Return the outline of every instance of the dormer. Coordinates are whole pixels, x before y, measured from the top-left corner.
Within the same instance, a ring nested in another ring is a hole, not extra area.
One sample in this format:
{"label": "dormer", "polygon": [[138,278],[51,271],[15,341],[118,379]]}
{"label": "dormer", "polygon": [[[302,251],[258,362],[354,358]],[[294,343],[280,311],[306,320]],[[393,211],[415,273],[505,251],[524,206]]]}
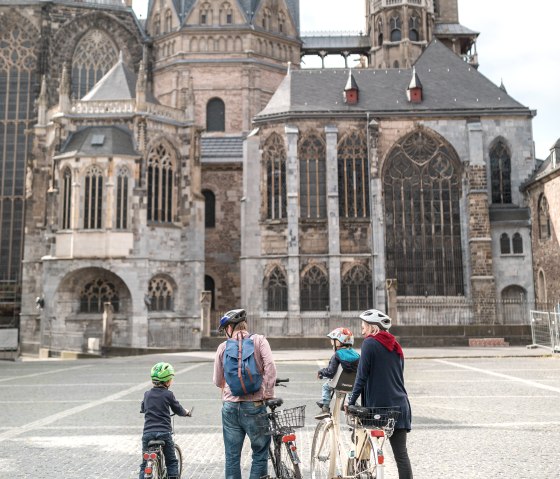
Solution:
{"label": "dormer", "polygon": [[415,70],[415,67],[413,67],[411,80],[407,89],[407,98],[409,102],[414,103],[421,103],[423,98],[423,88],[419,78]]}
{"label": "dormer", "polygon": [[357,104],[359,99],[359,89],[351,70],[349,72],[348,79],[347,83],[344,89],[344,102],[348,104]]}

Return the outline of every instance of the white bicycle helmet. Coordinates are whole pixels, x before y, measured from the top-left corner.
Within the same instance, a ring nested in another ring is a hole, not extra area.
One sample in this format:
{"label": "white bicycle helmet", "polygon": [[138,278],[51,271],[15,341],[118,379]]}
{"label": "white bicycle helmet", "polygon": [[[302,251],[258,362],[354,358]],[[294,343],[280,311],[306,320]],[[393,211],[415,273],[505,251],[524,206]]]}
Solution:
{"label": "white bicycle helmet", "polygon": [[379,326],[383,330],[389,330],[391,326],[392,322],[391,318],[384,313],[376,309],[371,309],[363,312],[359,315],[360,319],[370,324],[374,324]]}
{"label": "white bicycle helmet", "polygon": [[354,337],[352,332],[348,328],[339,327],[328,333],[327,337],[334,340],[338,340],[342,345],[347,345],[351,346],[354,342]]}

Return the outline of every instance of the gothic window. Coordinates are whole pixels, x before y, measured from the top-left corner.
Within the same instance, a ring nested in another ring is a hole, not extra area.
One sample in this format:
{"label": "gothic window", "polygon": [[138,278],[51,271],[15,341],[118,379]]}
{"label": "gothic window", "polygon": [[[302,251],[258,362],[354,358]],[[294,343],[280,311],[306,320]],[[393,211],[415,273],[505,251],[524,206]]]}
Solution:
{"label": "gothic window", "polygon": [[70,168],[65,168],[62,174],[61,203],[62,208],[61,223],[61,229],[71,229],[72,201],[72,176]]}
{"label": "gothic window", "polygon": [[110,303],[114,312],[118,312],[120,304],[118,292],[114,284],[103,279],[98,279],[85,284],[80,293],[80,313],[94,313],[101,314],[104,310],[104,303]]}
{"label": "gothic window", "polygon": [[266,216],[267,219],[279,219],[287,217],[286,171],[286,154],[284,142],[280,135],[274,133],[264,142],[263,155],[263,160],[266,170],[266,205],[267,209]]}
{"label": "gothic window", "polygon": [[390,38],[392,42],[394,42],[401,41],[402,37],[402,22],[399,16],[395,16],[390,18]]}
{"label": "gothic window", "polygon": [[215,196],[213,192],[209,190],[203,190],[202,193],[204,197],[205,201],[205,228],[215,228]]}
{"label": "gothic window", "polygon": [[130,173],[126,167],[120,167],[117,174],[116,219],[116,229],[128,229],[128,206],[129,184]]}
{"label": "gothic window", "polygon": [[377,38],[378,42],[378,46],[382,46],[383,42],[383,22],[381,18],[380,17],[377,21],[377,26],[378,36]]}
{"label": "gothic window", "polygon": [[305,136],[299,141],[298,152],[300,171],[300,214],[302,219],[311,219],[326,218],[326,155],[324,141],[317,135],[312,133]]}
{"label": "gothic window", "polygon": [[369,178],[368,171],[369,166],[368,161],[366,140],[363,134],[356,132],[352,132],[344,137],[339,143],[338,148],[338,173],[339,213],[340,217],[353,218],[365,218],[369,217],[369,187],[368,182]]}
{"label": "gothic window", "polygon": [[156,277],[152,279],[151,278],[148,289],[148,311],[173,311],[174,303],[174,293],[173,288],[168,280],[160,277]]}
{"label": "gothic window", "polygon": [[165,14],[165,18],[164,33],[168,33],[171,32],[172,28],[172,14],[170,10],[168,9]]}
{"label": "gothic window", "polygon": [[498,140],[498,142],[491,148],[490,155],[491,182],[492,196],[492,203],[497,204],[508,204],[512,202],[511,189],[511,162],[509,150],[502,140]]}
{"label": "gothic window", "polygon": [[372,278],[369,269],[363,266],[355,266],[346,273],[342,280],[341,305],[343,311],[359,311],[367,309],[373,304],[373,289]]}
{"label": "gothic window", "polygon": [[84,187],[84,229],[102,229],[103,198],[103,171],[97,166],[90,167],[85,176]]}
{"label": "gothic window", "polygon": [[500,238],[500,253],[503,255],[510,254],[511,252],[509,235],[507,233],[503,233]]}
{"label": "gothic window", "polygon": [[98,29],[94,29],[89,31],[81,38],[76,47],[73,55],[72,64],[72,93],[74,97],[81,98],[86,95],[97,82],[117,63],[119,53],[117,48],[110,36],[103,31]]}
{"label": "gothic window", "polygon": [[31,153],[33,135],[28,132],[37,121],[34,106],[34,100],[39,79],[37,75],[37,44],[40,35],[35,28],[16,12],[22,7],[3,9],[0,18],[0,205],[0,277],[7,280],[19,278],[23,248],[24,204],[26,193],[26,165]]}
{"label": "gothic window", "polygon": [[398,295],[409,296],[427,295],[452,296],[464,294],[460,214],[461,184],[460,162],[454,150],[443,140],[420,129],[405,136],[389,152],[383,174],[384,202],[386,229],[387,278],[397,278]]}
{"label": "gothic window", "polygon": [[200,16],[200,23],[203,25],[208,25],[212,24],[212,13],[211,6],[209,3],[205,3],[201,5]]}
{"label": "gothic window", "polygon": [[311,266],[305,273],[301,280],[300,291],[300,307],[301,311],[324,311],[328,309],[329,305],[329,285],[327,277],[320,268],[316,266]]}
{"label": "gothic window", "polygon": [[523,241],[520,233],[515,233],[512,238],[512,244],[513,254],[523,254]]}
{"label": "gothic window", "polygon": [[538,201],[538,213],[539,235],[539,239],[544,240],[551,238],[551,228],[549,212],[548,202],[544,194],[541,194]]}
{"label": "gothic window", "polygon": [[283,33],[285,29],[286,20],[286,16],[284,12],[280,12],[278,16],[278,31],[281,33]]}
{"label": "gothic window", "polygon": [[420,20],[418,16],[414,15],[412,15],[409,19],[409,39],[412,41],[419,41],[420,37],[419,32],[419,28]]}
{"label": "gothic window", "polygon": [[148,198],[147,211],[147,219],[150,222],[163,223],[171,223],[173,216],[173,200],[174,170],[174,163],[170,149],[161,143],[151,148],[148,154],[147,169],[147,194]]}
{"label": "gothic window", "polygon": [[233,14],[231,6],[231,4],[227,2],[226,2],[221,5],[220,10],[220,20],[221,24],[232,24],[233,22]]}
{"label": "gothic window", "polygon": [[206,109],[207,119],[207,123],[206,130],[209,132],[225,132],[225,105],[223,101],[219,98],[213,98],[208,101]]}
{"label": "gothic window", "polygon": [[288,307],[288,289],[286,279],[284,273],[279,267],[275,267],[266,280],[267,308],[268,311],[287,311]]}
{"label": "gothic window", "polygon": [[267,30],[271,29],[271,11],[267,8],[265,8],[263,12],[262,23],[262,25],[263,29],[267,29]]}
{"label": "gothic window", "polygon": [[153,32],[154,36],[162,34],[161,33],[161,18],[160,14],[156,14],[155,16],[154,14],[153,25]]}

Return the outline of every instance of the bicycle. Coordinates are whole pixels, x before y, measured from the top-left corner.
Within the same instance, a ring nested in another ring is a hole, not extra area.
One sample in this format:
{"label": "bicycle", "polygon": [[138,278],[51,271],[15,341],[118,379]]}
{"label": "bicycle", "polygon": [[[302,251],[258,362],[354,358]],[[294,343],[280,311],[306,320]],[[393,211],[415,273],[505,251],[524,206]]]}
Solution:
{"label": "bicycle", "polygon": [[[144,475],[144,479],[168,479],[167,467],[165,461],[165,457],[163,451],[164,441],[158,440],[151,440],[148,444],[148,450],[143,452],[143,459],[145,460]],[[178,463],[178,477],[181,477],[183,465],[183,454],[179,445],[174,442],[174,448]],[[188,411],[187,417],[191,417],[194,407]],[[174,434],[174,419],[173,417],[172,430],[172,434]],[[174,417],[175,413],[170,415]]]}
{"label": "bicycle", "polygon": [[[303,427],[305,419],[305,405],[287,409],[277,410],[283,403],[283,399],[279,398],[265,400],[265,404],[271,411],[257,416],[257,424],[260,430],[264,434],[271,435],[271,440],[269,452],[269,457],[275,474],[274,478],[270,475],[262,477],[261,479],[301,479],[300,460],[297,452],[295,428]],[[280,383],[289,382],[289,379],[276,379],[276,386],[286,386]]]}
{"label": "bicycle", "polygon": [[352,430],[351,439],[351,445],[345,458],[341,450],[340,415],[347,392],[351,392],[356,373],[347,373],[340,369],[331,381],[334,387],[335,403],[330,415],[320,420],[315,431],[312,445],[311,458],[311,479],[384,479],[384,458],[383,447],[387,438],[392,435],[396,421],[401,412],[395,408],[368,408],[356,406],[347,406],[346,413],[346,422]]}

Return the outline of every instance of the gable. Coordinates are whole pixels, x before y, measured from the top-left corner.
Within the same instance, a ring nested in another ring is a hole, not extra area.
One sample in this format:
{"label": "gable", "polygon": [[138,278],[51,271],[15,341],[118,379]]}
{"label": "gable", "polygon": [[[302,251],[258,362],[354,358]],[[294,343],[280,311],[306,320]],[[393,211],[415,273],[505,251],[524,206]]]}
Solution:
{"label": "gable", "polygon": [[298,25],[294,18],[293,6],[288,5],[287,0],[263,0],[258,6],[252,21],[254,26],[265,30],[290,36],[298,36]]}

